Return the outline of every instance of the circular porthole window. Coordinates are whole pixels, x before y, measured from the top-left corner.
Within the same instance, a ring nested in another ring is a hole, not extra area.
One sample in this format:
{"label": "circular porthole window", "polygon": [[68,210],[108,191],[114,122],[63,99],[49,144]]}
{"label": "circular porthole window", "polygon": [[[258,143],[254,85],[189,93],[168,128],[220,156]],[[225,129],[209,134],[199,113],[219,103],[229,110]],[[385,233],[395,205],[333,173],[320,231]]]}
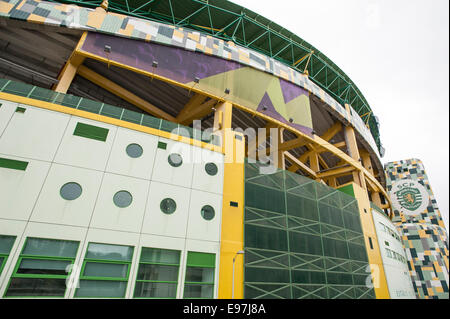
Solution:
{"label": "circular porthole window", "polygon": [[60,194],[63,199],[68,200],[74,200],[78,198],[81,194],[82,190],[81,186],[77,183],[73,182],[70,182],[63,185],[60,190]]}
{"label": "circular porthole window", "polygon": [[123,191],[119,191],[114,195],[113,200],[114,203],[117,207],[122,208],[128,207],[131,204],[132,200],[132,195],[127,191],[121,190]]}
{"label": "circular porthole window", "polygon": [[218,170],[218,168],[216,164],[211,162],[205,165],[205,171],[206,171],[208,175],[213,176],[217,174]]}
{"label": "circular porthole window", "polygon": [[160,204],[160,208],[162,212],[169,215],[174,213],[176,209],[177,208],[176,203],[173,199],[169,198],[166,198],[162,200]]}
{"label": "circular porthole window", "polygon": [[209,205],[204,205],[201,210],[201,214],[204,219],[208,221],[213,219],[215,216],[215,212],[213,207]]}
{"label": "circular porthole window", "polygon": [[182,165],[183,161],[181,155],[177,153],[173,153],[169,155],[168,160],[169,164],[174,167],[178,167]]}
{"label": "circular porthole window", "polygon": [[126,148],[126,153],[132,158],[137,158],[139,157],[143,154],[143,150],[141,146],[133,143],[134,144],[129,144]]}

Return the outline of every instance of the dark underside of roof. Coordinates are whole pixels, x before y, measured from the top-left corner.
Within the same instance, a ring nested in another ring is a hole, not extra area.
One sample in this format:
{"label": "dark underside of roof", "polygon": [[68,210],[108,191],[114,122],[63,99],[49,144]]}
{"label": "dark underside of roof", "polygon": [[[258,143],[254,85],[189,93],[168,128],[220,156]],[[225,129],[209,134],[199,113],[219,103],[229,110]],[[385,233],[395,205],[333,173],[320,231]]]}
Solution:
{"label": "dark underside of roof", "polygon": [[[49,89],[57,82],[58,75],[77,44],[82,32],[77,30],[40,25],[5,19],[0,19],[0,78],[4,78],[19,81]],[[124,69],[112,66],[90,59],[86,59],[83,65],[112,81],[171,115],[176,116],[194,94],[183,88]],[[84,78],[77,75],[71,85],[67,93],[124,108],[142,113],[143,111],[135,106]],[[313,127],[317,135],[321,135],[329,129],[337,120],[332,114],[327,111],[327,107],[317,98],[311,95],[311,112],[313,120]],[[232,124],[233,128],[262,128],[266,126],[266,121],[239,109],[235,108],[233,112]],[[328,152],[320,154],[329,167],[335,167],[340,160]],[[213,126],[213,118],[210,114],[202,119],[202,129]],[[304,146],[291,151],[292,155],[299,156],[308,150]],[[339,133],[329,142],[336,143],[344,141],[343,133]],[[378,172],[384,172],[380,162],[373,156],[371,162],[376,163]],[[292,133],[285,130],[284,139],[289,140],[297,137]],[[348,182],[352,178],[348,176],[338,179],[341,184]],[[384,184],[384,173],[380,180]]]}

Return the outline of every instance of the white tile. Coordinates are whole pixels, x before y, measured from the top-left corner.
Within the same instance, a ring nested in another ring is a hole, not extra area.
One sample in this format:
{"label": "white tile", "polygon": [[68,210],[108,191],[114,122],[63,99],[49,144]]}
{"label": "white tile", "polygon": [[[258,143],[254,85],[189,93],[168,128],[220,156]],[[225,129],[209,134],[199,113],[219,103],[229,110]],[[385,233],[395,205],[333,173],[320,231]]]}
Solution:
{"label": "white tile", "polygon": [[[169,184],[191,188],[192,183],[193,167],[193,158],[194,156],[193,151],[195,148],[187,144],[170,140],[164,138],[160,138],[159,141],[167,144],[166,150],[159,148],[157,149],[154,167],[152,176],[152,180]],[[169,164],[168,159],[170,154],[179,154],[182,158],[182,165],[178,167],[174,167]]]}
{"label": "white tile", "polygon": [[[151,178],[156,150],[158,141],[158,137],[156,136],[119,127],[116,136],[109,159],[106,170],[108,172],[130,176],[138,178],[149,179]],[[142,148],[143,152],[141,156],[136,158],[132,158],[127,154],[126,149],[131,144],[137,144]]]}
{"label": "white tile", "polygon": [[[151,182],[143,180],[109,173],[105,173],[95,209],[90,226],[98,228],[134,232],[140,232],[144,215],[147,198],[149,183]],[[114,195],[120,191],[126,191],[130,193],[132,197],[131,204],[127,207],[121,208],[115,205],[113,201]]]}
{"label": "white tile", "polygon": [[52,111],[37,108],[26,105],[19,105],[27,110],[24,113],[14,112],[9,122],[0,139],[0,153],[24,157],[46,161],[52,161],[56,152],[68,123],[70,115]]}
{"label": "white tile", "polygon": [[[186,237],[190,239],[194,239],[212,241],[220,241],[221,229],[222,196],[220,195],[210,193],[194,190],[192,190],[190,202],[188,225],[187,233]],[[212,220],[206,220],[202,217],[201,212],[202,208],[206,205],[212,206],[216,214]]]}
{"label": "white tile", "polygon": [[[204,149],[201,149],[201,158],[196,159],[194,162],[194,166],[192,188],[194,189],[211,192],[218,194],[223,194],[223,175],[224,171],[223,154]],[[207,164],[210,165],[215,165],[217,169],[217,173],[214,175],[209,175],[205,169]]]}
{"label": "white tile", "polygon": [[[100,122],[77,117],[73,116],[70,121],[54,161],[58,163],[93,169],[104,171],[110,152],[116,132],[117,127],[115,126]],[[99,127],[108,129],[109,130],[106,141],[100,141],[88,138],[77,136],[73,134],[78,122]]]}
{"label": "white tile", "polygon": [[1,136],[10,120],[14,113],[18,105],[18,103],[16,103],[4,100],[0,100],[0,136]]}
{"label": "white tile", "polygon": [[0,157],[8,159],[24,161],[29,163],[25,171],[6,168],[0,168],[0,218],[14,219],[19,220],[28,220],[39,194],[50,167],[50,163],[41,161],[27,159],[1,154]]}
{"label": "white tile", "polygon": [[[32,221],[88,227],[99,189],[103,173],[98,171],[91,170],[59,164],[53,164],[51,168],[31,217]],[[67,200],[61,197],[60,193],[61,187],[69,182],[74,182],[79,184],[82,189],[82,193],[77,199],[71,200]]]}
{"label": "white tile", "polygon": [[[151,182],[147,207],[142,230],[142,233],[158,235],[184,238],[186,234],[190,194],[190,189],[156,182]],[[176,208],[175,212],[169,215],[162,212],[160,208],[161,201],[166,198],[170,198],[174,200],[176,204]]]}

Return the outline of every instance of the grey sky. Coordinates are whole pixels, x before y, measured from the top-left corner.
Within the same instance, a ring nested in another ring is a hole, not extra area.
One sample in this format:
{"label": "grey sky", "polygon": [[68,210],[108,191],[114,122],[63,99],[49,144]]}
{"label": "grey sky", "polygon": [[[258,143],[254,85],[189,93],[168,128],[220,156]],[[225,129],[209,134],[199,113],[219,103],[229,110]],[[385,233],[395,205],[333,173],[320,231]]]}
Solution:
{"label": "grey sky", "polygon": [[448,232],[449,208],[449,24],[449,0],[420,1],[416,0],[318,0],[311,1],[299,0],[232,0],[232,1],[266,17],[296,34],[317,48],[337,64],[354,82],[365,96],[374,112],[379,118],[381,139],[386,151],[383,162],[414,158],[422,159],[424,165]]}

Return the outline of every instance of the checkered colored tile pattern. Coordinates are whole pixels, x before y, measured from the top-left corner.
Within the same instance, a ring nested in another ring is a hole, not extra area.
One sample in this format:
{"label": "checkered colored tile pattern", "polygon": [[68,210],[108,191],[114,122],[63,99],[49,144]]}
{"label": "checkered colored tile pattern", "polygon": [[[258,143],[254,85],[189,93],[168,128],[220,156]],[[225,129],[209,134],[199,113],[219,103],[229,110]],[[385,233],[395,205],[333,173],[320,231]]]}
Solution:
{"label": "checkered colored tile pattern", "polygon": [[429,197],[428,207],[413,218],[402,213],[395,209],[394,212],[395,216],[393,221],[402,235],[403,242],[409,262],[409,268],[413,283],[418,298],[431,299],[442,299],[449,298],[449,251],[448,236],[436,200],[434,196],[422,162],[417,159],[410,159],[400,161],[390,162],[385,165],[385,170],[387,177],[387,192],[391,191],[395,182],[402,180],[413,180],[424,186],[428,193]]}
{"label": "checkered colored tile pattern", "polygon": [[178,47],[219,57],[225,59],[241,63],[272,74],[302,87],[318,97],[330,107],[330,111],[346,123],[352,124],[365,140],[370,148],[379,156],[378,148],[370,132],[355,111],[351,112],[357,115],[349,117],[345,109],[327,93],[301,73],[274,59],[252,50],[237,45],[231,41],[227,42],[210,36],[182,28],[114,13],[104,13],[87,8],[44,1],[32,0],[0,0],[0,17],[11,18],[30,22],[99,32],[158,43]]}

